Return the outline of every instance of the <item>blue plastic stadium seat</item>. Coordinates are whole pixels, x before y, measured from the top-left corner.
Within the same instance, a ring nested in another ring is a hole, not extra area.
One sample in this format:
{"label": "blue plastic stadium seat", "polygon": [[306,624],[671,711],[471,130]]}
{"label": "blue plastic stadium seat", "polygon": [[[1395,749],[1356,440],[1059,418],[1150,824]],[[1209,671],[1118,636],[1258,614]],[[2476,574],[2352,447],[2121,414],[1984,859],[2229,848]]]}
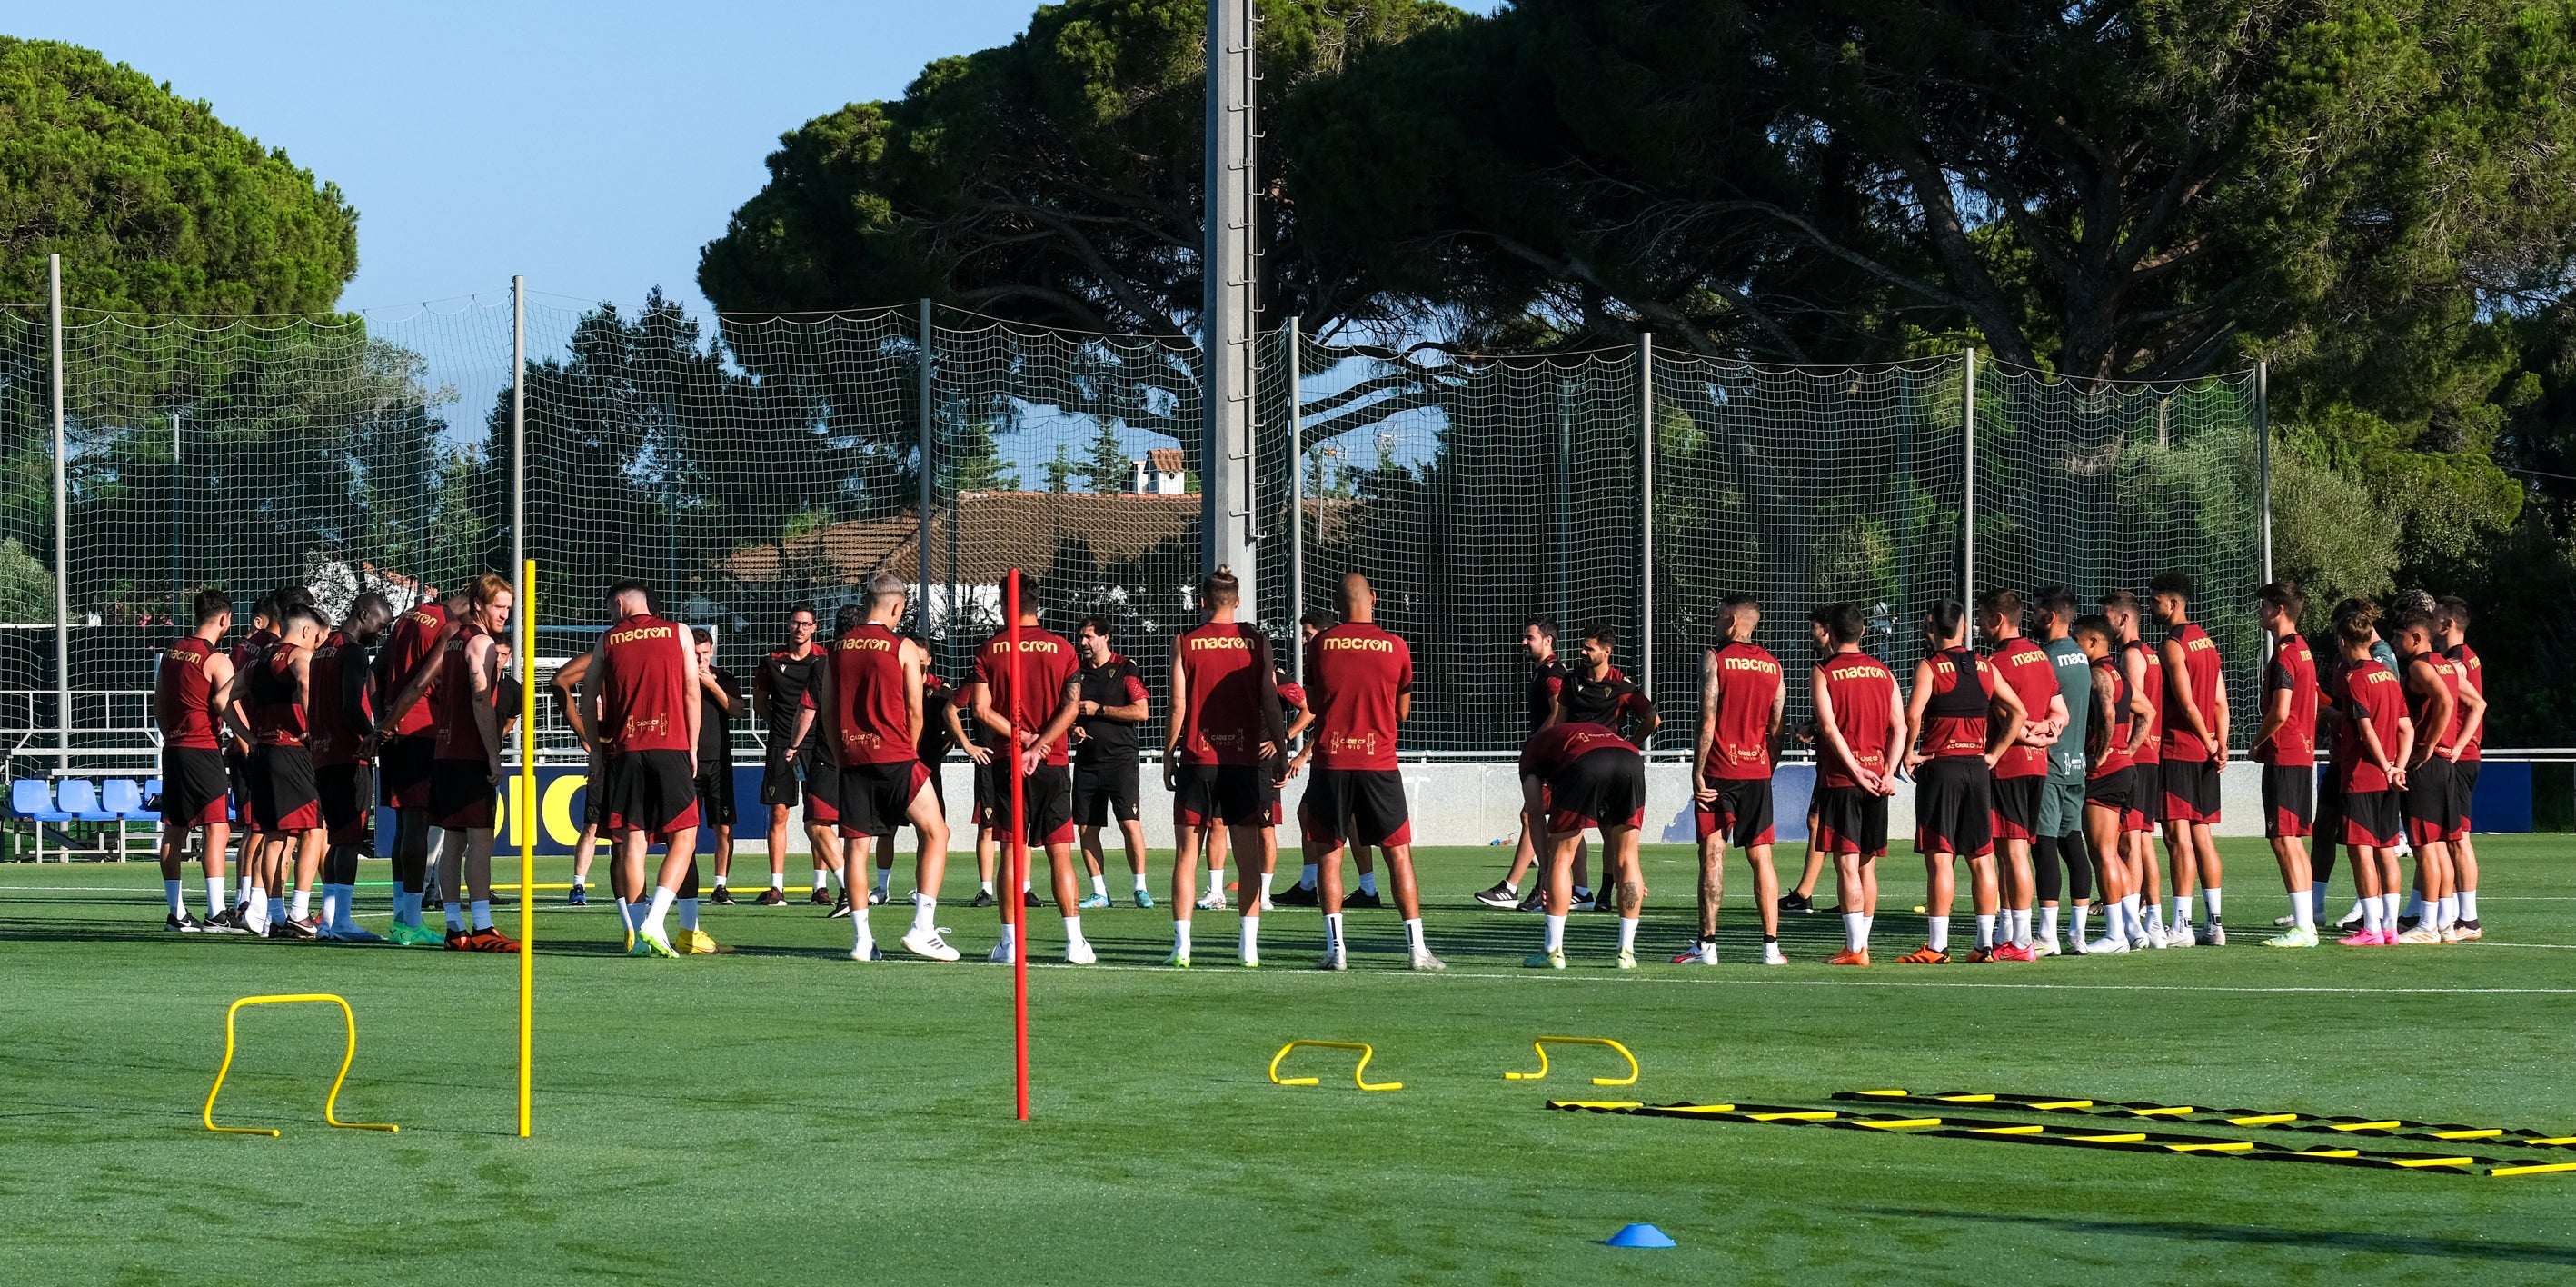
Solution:
{"label": "blue plastic stadium seat", "polygon": [[63,780],[58,790],[59,807],[77,821],[95,823],[110,823],[119,821],[119,814],[101,807],[97,782],[84,778],[68,778]]}
{"label": "blue plastic stadium seat", "polygon": [[110,779],[104,782],[101,791],[101,806],[121,821],[158,822],[158,814],[145,808],[146,797],[141,787],[132,779]]}
{"label": "blue plastic stadium seat", "polygon": [[10,811],[14,817],[41,822],[68,822],[74,820],[70,813],[56,809],[51,784],[42,779],[21,779],[11,781],[10,798]]}

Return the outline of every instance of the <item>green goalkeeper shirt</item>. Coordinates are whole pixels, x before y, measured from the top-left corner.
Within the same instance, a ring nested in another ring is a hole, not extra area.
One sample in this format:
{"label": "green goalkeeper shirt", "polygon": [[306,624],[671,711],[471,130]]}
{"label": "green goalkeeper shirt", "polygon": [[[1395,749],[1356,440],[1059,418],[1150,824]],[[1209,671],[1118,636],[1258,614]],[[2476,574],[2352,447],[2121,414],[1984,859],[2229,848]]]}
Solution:
{"label": "green goalkeeper shirt", "polygon": [[2049,767],[2046,781],[2055,784],[2083,784],[2086,773],[2085,749],[2092,690],[2090,662],[2079,645],[2070,638],[2047,641],[2042,645],[2055,665],[2055,674],[2070,716],[2069,722],[2049,751]]}

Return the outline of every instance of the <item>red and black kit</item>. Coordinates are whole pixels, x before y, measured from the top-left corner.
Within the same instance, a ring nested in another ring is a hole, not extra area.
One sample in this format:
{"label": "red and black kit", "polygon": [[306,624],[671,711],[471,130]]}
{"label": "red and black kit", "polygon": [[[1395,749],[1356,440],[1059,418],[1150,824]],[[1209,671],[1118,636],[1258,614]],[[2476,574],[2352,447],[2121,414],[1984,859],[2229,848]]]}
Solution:
{"label": "red and black kit", "polygon": [[1925,705],[1921,748],[1933,757],[1916,770],[1916,848],[1919,853],[1983,856],[1993,853],[1991,773],[1984,759],[1994,679],[1991,669],[1971,649],[1944,649],[1931,659],[1932,693]]}
{"label": "red and black kit", "polygon": [[1545,784],[1548,803],[1547,829],[1558,836],[1603,827],[1642,828],[1645,796],[1644,762],[1640,750],[1606,725],[1582,722],[1558,724],[1531,737],[1518,759],[1520,777],[1534,778]]}
{"label": "red and black kit", "polygon": [[249,673],[243,702],[256,743],[251,754],[249,772],[251,826],[261,832],[299,832],[320,826],[319,799],[311,756],[303,741],[306,730],[303,710],[297,701],[293,646],[274,646]]}
{"label": "red and black kit", "polygon": [[2319,691],[2313,654],[2305,638],[2293,633],[2277,639],[2266,673],[2263,702],[2267,711],[2277,692],[2290,694],[2286,722],[2268,738],[2252,748],[2252,756],[2262,767],[2262,795],[2267,838],[2297,838],[2311,835],[2316,803],[2315,731]]}
{"label": "red and black kit", "polygon": [[228,769],[216,733],[219,716],[213,707],[213,688],[205,669],[215,649],[192,634],[179,637],[165,652],[156,679],[156,710],[166,712],[168,721],[162,729],[162,797],[152,805],[170,827],[189,828],[227,822]]}

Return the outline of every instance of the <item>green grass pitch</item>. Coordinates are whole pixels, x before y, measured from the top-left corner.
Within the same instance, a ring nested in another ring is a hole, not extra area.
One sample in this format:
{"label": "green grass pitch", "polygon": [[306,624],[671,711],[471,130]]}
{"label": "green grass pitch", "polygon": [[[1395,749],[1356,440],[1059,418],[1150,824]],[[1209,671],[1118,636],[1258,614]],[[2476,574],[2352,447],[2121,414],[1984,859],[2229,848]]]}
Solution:
{"label": "green grass pitch", "polygon": [[[1395,911],[1352,913],[1353,972],[1311,972],[1321,928],[1311,909],[1270,914],[1263,971],[1233,968],[1234,916],[1201,913],[1197,970],[1163,972],[1169,913],[1122,908],[1085,917],[1103,966],[1032,969],[1035,1121],[1011,1121],[1009,970],[978,960],[995,937],[990,913],[967,911],[972,861],[954,863],[943,914],[968,962],[851,964],[846,927],[810,907],[709,909],[706,927],[740,954],[671,962],[620,957],[609,910],[542,910],[535,1138],[514,1138],[515,966],[512,958],[165,935],[151,866],[0,867],[0,960],[12,1001],[0,1061],[2,1279],[29,1282],[1111,1282],[1340,1280],[1378,1282],[2565,1282],[2576,1276],[2576,1173],[2494,1180],[1541,1111],[1547,1097],[1812,1103],[1839,1089],[2008,1090],[2576,1130],[2568,1051],[2576,1004],[2576,880],[2564,836],[2482,839],[2484,945],[2279,953],[2255,946],[2284,901],[2259,843],[2226,844],[2235,946],[2011,966],[1822,968],[1840,933],[1831,915],[1790,918],[1787,969],[1756,966],[1748,876],[1734,866],[1719,969],[1662,965],[1688,934],[1688,851],[1652,847],[1644,971],[1612,973],[1613,917],[1577,913],[1567,974],[1521,971],[1539,922],[1466,904],[1507,856],[1495,848],[1427,851],[1431,943],[1453,967],[1437,978],[1403,972]],[[232,998],[307,989],[345,994],[361,1025],[343,1120],[400,1122],[400,1135],[327,1130],[318,1115],[341,1042],[334,1010],[249,1010],[222,1117],[285,1130],[283,1139],[209,1135],[197,1122]],[[1644,1061],[1635,1091],[1594,1092],[1607,1052],[1561,1051],[1545,1083],[1506,1082],[1541,1032],[1617,1037]],[[1320,1088],[1270,1086],[1264,1065],[1291,1037],[1368,1040],[1400,1093],[1359,1094],[1337,1052],[1292,1055]],[[1889,859],[1877,945],[1885,963],[1917,942],[1920,862]],[[1631,1220],[1660,1225],[1676,1250],[1609,1250],[1598,1241]],[[1061,947],[1052,910],[1037,914],[1039,960]],[[903,908],[878,908],[876,929],[890,946]]]}

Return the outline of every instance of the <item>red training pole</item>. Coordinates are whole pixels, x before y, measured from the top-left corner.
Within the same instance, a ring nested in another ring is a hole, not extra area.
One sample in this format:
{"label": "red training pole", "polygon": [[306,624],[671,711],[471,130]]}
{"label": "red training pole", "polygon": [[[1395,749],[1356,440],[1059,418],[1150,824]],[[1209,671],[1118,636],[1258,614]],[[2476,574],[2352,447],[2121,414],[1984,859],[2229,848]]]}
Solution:
{"label": "red training pole", "polygon": [[1020,628],[1021,614],[1021,575],[1015,568],[1006,575],[1006,636],[1009,653],[1010,698],[1006,715],[1011,731],[1009,746],[1013,761],[1008,770],[1010,785],[1009,891],[1006,896],[1016,922],[1014,941],[1014,1007],[1017,1120],[1029,1118],[1028,962],[1029,936],[1024,895],[1020,892],[1029,879],[1025,833],[1023,776],[1019,763],[1023,683]]}

